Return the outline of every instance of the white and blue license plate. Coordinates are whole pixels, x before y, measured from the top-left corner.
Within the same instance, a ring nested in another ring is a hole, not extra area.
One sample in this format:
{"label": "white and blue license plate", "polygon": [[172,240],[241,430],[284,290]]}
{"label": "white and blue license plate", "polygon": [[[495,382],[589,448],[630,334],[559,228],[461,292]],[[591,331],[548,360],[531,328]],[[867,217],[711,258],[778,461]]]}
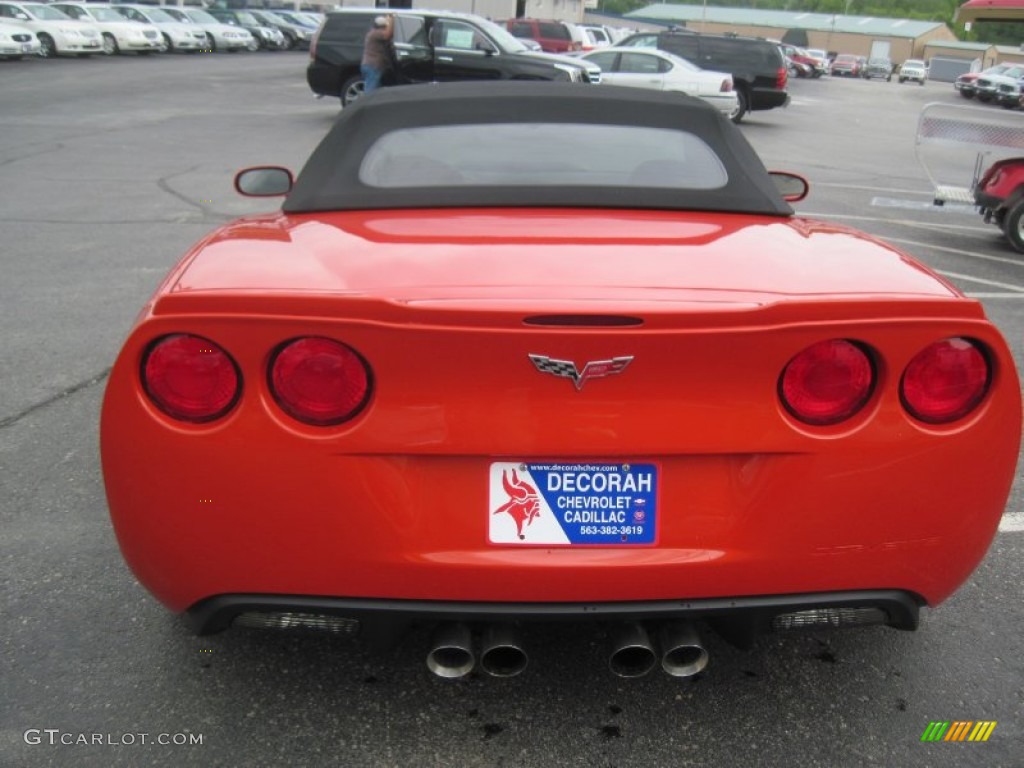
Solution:
{"label": "white and blue license plate", "polygon": [[496,544],[638,546],[655,544],[657,539],[658,465],[650,463],[561,462],[495,462],[490,465],[488,523],[489,541]]}

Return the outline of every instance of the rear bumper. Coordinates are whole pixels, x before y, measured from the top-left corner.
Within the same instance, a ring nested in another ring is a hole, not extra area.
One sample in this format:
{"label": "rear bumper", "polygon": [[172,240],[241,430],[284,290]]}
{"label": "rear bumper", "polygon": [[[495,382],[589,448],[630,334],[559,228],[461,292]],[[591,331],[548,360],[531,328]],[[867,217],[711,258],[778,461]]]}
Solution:
{"label": "rear bumper", "polygon": [[331,65],[321,60],[314,60],[308,65],[306,73],[307,82],[313,93],[319,96],[340,96],[341,87],[344,80],[359,72],[357,64],[352,66],[345,70],[338,66]]}
{"label": "rear bumper", "polygon": [[735,93],[725,93],[721,94],[704,94],[699,97],[712,106],[716,108],[719,112],[728,117],[737,110],[738,102]]}
{"label": "rear bumper", "polygon": [[779,630],[806,627],[839,627],[880,623],[904,630],[916,630],[922,598],[902,590],[874,590],[693,600],[574,603],[513,603],[350,599],[304,596],[231,594],[211,597],[194,604],[186,613],[188,623],[197,634],[212,634],[236,624],[282,628],[301,627],[303,617],[311,617],[335,628],[330,631],[356,636],[369,643],[395,642],[413,626],[452,621],[487,624],[509,622],[595,622],[705,620],[728,641],[744,646],[759,635]]}
{"label": "rear bumper", "polygon": [[755,111],[764,110],[787,106],[790,99],[789,93],[785,90],[773,89],[761,89],[755,88],[751,95],[751,100],[750,109]]}

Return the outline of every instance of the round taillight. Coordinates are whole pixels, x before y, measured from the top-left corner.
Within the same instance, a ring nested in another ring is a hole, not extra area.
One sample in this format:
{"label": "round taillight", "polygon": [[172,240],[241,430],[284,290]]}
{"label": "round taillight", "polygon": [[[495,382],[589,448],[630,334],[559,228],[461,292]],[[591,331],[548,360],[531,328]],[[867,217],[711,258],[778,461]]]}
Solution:
{"label": "round taillight", "polygon": [[225,415],[238,400],[241,390],[241,379],[237,366],[226,352],[208,339],[188,334],[178,334],[163,337],[152,344],[143,359],[141,372],[143,386],[148,396],[159,409],[175,419],[197,423],[209,422]]}
{"label": "round taillight", "polygon": [[295,419],[316,426],[336,425],[352,418],[364,407],[370,395],[370,375],[367,365],[357,353],[345,344],[323,337],[304,337],[288,342],[278,349],[270,363],[269,378],[271,392],[282,409]]}
{"label": "round taillight", "polygon": [[793,358],[784,369],[779,386],[782,402],[790,413],[800,421],[817,426],[832,425],[850,418],[862,408],[871,396],[875,382],[874,366],[868,354],[858,344],[842,339],[832,339],[812,345]]}
{"label": "round taillight", "polygon": [[932,424],[949,423],[965,416],[979,404],[987,392],[991,378],[990,366],[986,355],[976,343],[968,339],[954,337],[932,343],[914,357],[904,372],[901,384],[901,397],[908,412],[918,420]]}

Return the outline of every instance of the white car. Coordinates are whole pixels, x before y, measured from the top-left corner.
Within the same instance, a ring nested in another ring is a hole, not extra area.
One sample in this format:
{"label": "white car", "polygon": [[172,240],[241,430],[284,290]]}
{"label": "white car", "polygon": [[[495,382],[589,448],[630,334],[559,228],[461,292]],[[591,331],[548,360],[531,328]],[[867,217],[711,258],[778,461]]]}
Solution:
{"label": "white car", "polygon": [[102,37],[99,28],[94,24],[75,20],[60,11],[40,3],[0,2],[0,23],[17,25],[36,34],[41,48],[39,55],[46,57],[61,55],[74,55],[85,56],[95,53],[102,53]]}
{"label": "white car", "polygon": [[208,42],[208,49],[212,51],[221,51],[236,52],[242,50],[251,50],[257,47],[255,39],[248,30],[223,23],[206,11],[196,8],[163,6],[162,10],[183,23],[196,25],[206,33]]}
{"label": "white car", "polygon": [[656,90],[681,92],[701,98],[714,106],[724,115],[734,120],[739,113],[739,103],[730,74],[701,69],[688,61],[671,53],[655,49],[628,47],[606,47],[584,54],[579,58],[601,67],[601,84],[648,88]]}
{"label": "white car", "polygon": [[101,30],[103,51],[109,55],[130,52],[145,54],[162,51],[167,46],[155,25],[130,21],[109,6],[94,3],[70,2],[56,2],[47,6],[60,10],[73,19],[94,23]]}
{"label": "white car", "polygon": [[37,37],[32,31],[17,25],[5,23],[0,23],[0,60],[18,60],[27,55],[38,55],[42,49]]}
{"label": "white car", "polygon": [[160,31],[168,51],[196,52],[208,48],[208,42],[205,31],[194,25],[179,22],[161,8],[150,6],[122,5],[113,5],[112,8],[128,20],[155,25]]}
{"label": "white car", "polygon": [[584,34],[583,49],[587,51],[614,45],[610,32],[604,27],[600,25],[591,25],[583,24],[578,26]]}
{"label": "white car", "polygon": [[911,59],[905,61],[901,67],[898,76],[899,83],[903,83],[909,80],[917,81],[922,87],[927,80],[928,74],[928,70],[924,61],[920,60]]}

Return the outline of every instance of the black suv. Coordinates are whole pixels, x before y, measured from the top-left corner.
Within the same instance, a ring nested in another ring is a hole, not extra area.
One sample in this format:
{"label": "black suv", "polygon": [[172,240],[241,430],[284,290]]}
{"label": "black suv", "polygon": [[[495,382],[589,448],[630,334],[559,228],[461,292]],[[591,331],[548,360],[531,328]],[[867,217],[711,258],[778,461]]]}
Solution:
{"label": "black suv", "polygon": [[376,16],[391,12],[395,18],[393,44],[396,56],[395,67],[384,77],[383,84],[393,84],[494,79],[555,80],[582,82],[600,82],[600,67],[577,59],[532,51],[502,27],[475,15],[444,11],[348,10],[342,9],[328,13],[311,47],[311,60],[307,69],[307,80],[314,93],[323,96],[338,96],[344,107],[362,94],[363,84],[360,66],[365,36]]}
{"label": "black suv", "polygon": [[747,111],[770,109],[787,105],[790,97],[786,89],[788,78],[786,64],[777,44],[764,39],[747,37],[711,35],[672,30],[658,33],[637,33],[620,42],[619,46],[648,47],[657,48],[679,56],[704,69],[731,73],[739,102],[739,110],[732,121],[739,123]]}

